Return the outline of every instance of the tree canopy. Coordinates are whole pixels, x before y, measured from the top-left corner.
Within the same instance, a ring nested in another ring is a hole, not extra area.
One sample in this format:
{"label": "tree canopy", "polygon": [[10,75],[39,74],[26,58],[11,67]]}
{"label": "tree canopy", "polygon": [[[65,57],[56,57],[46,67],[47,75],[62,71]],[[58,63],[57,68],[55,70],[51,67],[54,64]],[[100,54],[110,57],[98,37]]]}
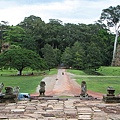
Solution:
{"label": "tree canopy", "polygon": [[19,49],[11,49],[4,52],[0,54],[0,66],[6,68],[10,68],[17,69],[20,73],[21,76],[22,74],[22,70],[27,67],[28,67],[34,70],[41,70],[46,68],[46,67],[45,63],[41,57],[34,52],[30,50],[25,49],[21,49],[17,48]]}
{"label": "tree canopy", "polygon": [[[24,67],[29,66],[34,69],[38,69],[38,68],[35,64],[38,63],[38,61],[35,63],[35,60],[33,59],[34,55],[27,52],[25,54],[26,48],[29,52],[29,50],[35,53],[39,56],[40,64],[39,68],[44,69],[47,65],[47,68],[53,68],[63,63],[68,67],[72,67],[76,69],[96,69],[100,67],[101,65],[106,66],[111,65],[112,57],[114,46],[114,42],[115,34],[111,32],[108,28],[106,24],[99,20],[96,23],[87,25],[82,23],[77,24],[67,23],[63,24],[62,20],[56,19],[52,19],[47,23],[44,22],[40,17],[32,15],[31,15],[27,17],[17,25],[15,26],[10,26],[7,24],[1,24],[0,38],[1,42],[1,47],[4,42],[8,41],[10,44],[10,50],[5,52],[6,53],[1,53],[1,56],[5,55],[10,56],[7,54],[15,55],[15,59],[19,59],[16,64],[17,64],[21,61],[25,63],[27,65]],[[117,25],[118,29],[119,27],[118,21],[119,22],[120,21],[119,10],[120,6],[115,7],[111,7],[107,9],[104,9],[101,14],[101,20],[107,20],[109,26]],[[4,63],[4,61],[0,64],[3,64],[7,66],[8,64],[9,63],[10,66],[19,70],[21,69],[19,65],[10,64],[10,63],[11,62]],[[117,40],[120,41],[119,34],[119,30],[117,33]],[[22,53],[24,57],[24,60],[20,57],[18,56],[22,56]],[[30,63],[33,63],[34,65],[30,65]],[[25,61],[26,58],[28,62]],[[22,49],[25,50],[25,51],[22,51]],[[17,48],[18,50],[14,50]],[[31,56],[32,58],[29,57]]]}

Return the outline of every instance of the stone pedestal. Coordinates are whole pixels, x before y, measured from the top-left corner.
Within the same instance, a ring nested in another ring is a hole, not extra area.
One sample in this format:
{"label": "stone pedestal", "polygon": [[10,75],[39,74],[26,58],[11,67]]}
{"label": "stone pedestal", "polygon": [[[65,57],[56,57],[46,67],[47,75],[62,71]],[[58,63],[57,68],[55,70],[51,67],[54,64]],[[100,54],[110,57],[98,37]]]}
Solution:
{"label": "stone pedestal", "polygon": [[118,96],[111,96],[103,95],[103,101],[107,103],[120,103],[120,97]]}
{"label": "stone pedestal", "polygon": [[119,96],[115,96],[114,92],[115,94],[115,90],[111,87],[108,87],[107,90],[108,94],[107,92],[107,95],[103,95],[103,101],[107,103],[120,103],[120,97]]}

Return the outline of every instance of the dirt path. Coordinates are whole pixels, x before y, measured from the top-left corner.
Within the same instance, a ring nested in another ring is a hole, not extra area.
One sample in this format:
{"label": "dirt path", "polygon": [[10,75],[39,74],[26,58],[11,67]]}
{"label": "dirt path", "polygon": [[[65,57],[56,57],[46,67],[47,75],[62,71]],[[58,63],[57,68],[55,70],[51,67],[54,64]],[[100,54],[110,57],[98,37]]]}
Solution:
{"label": "dirt path", "polygon": [[[45,81],[46,85],[45,89],[46,87],[46,90],[45,95],[60,96],[79,96],[81,92],[80,86],[73,78],[72,80],[70,74],[65,71],[65,69],[58,69],[58,73],[59,74],[48,77],[46,77],[42,80]],[[100,93],[98,93],[91,91],[88,90],[87,92],[88,94],[94,96],[92,97],[102,98],[103,95]],[[39,92],[39,84],[36,91],[38,94]],[[64,75],[61,74],[64,73]]]}

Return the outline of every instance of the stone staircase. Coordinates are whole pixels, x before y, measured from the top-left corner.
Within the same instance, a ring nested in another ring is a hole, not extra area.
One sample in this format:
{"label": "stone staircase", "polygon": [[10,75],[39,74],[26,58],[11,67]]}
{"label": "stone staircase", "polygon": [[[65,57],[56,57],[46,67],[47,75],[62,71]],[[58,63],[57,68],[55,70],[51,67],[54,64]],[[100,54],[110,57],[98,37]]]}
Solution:
{"label": "stone staircase", "polygon": [[26,119],[33,120],[120,120],[120,103],[111,104],[107,104],[105,103],[101,100],[80,100],[80,98],[79,97],[67,98],[54,99],[50,97],[46,99],[45,100],[43,96],[43,99],[36,99],[38,100],[33,99],[30,101],[19,101],[15,103],[0,103],[0,120],[28,120]]}

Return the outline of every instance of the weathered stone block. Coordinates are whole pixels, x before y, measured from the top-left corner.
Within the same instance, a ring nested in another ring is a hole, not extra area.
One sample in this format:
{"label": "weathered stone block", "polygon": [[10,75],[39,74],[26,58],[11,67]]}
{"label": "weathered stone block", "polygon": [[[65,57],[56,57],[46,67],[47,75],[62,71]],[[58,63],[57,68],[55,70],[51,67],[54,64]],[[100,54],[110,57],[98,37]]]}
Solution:
{"label": "weathered stone block", "polygon": [[107,103],[120,103],[120,97],[118,96],[110,96],[104,95],[103,97],[103,101]]}

